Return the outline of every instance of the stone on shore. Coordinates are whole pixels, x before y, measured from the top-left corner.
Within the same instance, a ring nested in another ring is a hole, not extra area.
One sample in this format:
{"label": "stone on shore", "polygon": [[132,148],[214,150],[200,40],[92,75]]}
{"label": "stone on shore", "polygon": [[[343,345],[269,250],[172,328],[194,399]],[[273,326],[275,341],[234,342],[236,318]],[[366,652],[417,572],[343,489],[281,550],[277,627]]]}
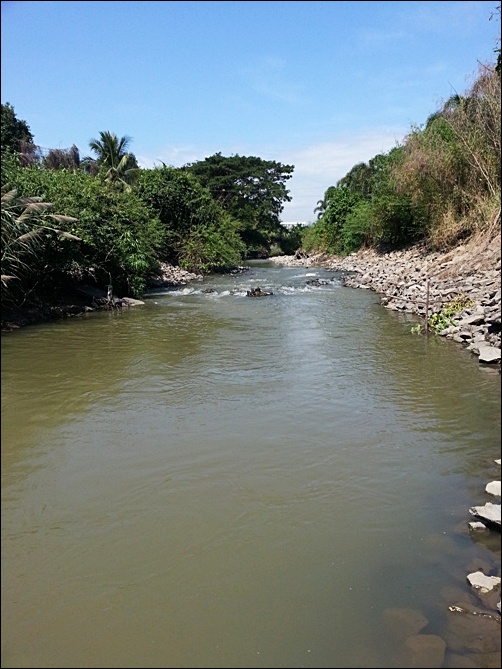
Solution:
{"label": "stone on shore", "polygon": [[492,481],[487,484],[485,488],[485,491],[490,494],[500,497],[501,495],[501,481]]}
{"label": "stone on shore", "polygon": [[479,362],[488,364],[500,362],[501,358],[501,349],[487,344],[481,344],[477,347],[479,352]]}
{"label": "stone on shore", "polygon": [[494,504],[488,501],[485,505],[481,506],[475,506],[470,508],[469,511],[472,515],[482,520],[497,526],[500,528],[501,524],[501,504]]}

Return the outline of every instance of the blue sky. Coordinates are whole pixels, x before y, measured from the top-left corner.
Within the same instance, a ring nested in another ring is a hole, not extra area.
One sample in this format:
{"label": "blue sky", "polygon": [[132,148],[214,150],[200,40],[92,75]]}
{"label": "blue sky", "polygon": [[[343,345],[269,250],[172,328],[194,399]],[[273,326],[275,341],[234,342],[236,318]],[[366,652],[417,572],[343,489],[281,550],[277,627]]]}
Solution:
{"label": "blue sky", "polygon": [[335,184],[355,165],[400,144],[413,126],[421,126],[451,94],[467,91],[482,63],[494,63],[500,31],[499,1],[365,2],[268,1],[66,2],[6,1],[1,3],[1,102],[13,105],[17,118],[27,121],[37,145],[48,148],[68,148],[76,143],[82,157],[89,154],[89,141],[104,130],[132,137],[130,149],[143,167],[165,164],[179,166],[216,154],[251,156],[295,166],[294,175],[287,183],[293,202],[285,204],[282,221],[314,221],[314,209],[328,187]]}

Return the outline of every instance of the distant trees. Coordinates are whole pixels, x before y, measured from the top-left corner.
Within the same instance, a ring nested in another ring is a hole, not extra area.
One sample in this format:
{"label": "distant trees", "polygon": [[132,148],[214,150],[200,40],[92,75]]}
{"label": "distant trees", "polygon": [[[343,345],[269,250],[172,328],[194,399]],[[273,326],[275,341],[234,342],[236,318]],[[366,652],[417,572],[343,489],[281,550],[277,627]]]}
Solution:
{"label": "distant trees", "polygon": [[238,233],[238,224],[212,196],[210,191],[202,185],[193,174],[176,168],[165,166],[151,170],[141,170],[136,188],[139,197],[159,218],[163,231],[162,257],[189,270],[206,272],[229,269],[239,264],[245,255],[246,249]]}
{"label": "distant trees", "polygon": [[292,176],[295,166],[282,164],[275,161],[267,161],[257,157],[234,155],[226,157],[218,153],[203,160],[187,165],[184,169],[197,177],[200,183],[208,189],[215,200],[240,224],[239,233],[247,248],[248,257],[268,255],[273,244],[280,240],[282,234],[280,220],[280,215],[286,202],[292,201],[285,184]]}
{"label": "distant trees", "polygon": [[49,169],[66,169],[77,170],[80,165],[80,156],[78,148],[74,145],[69,149],[50,149],[47,154],[47,155],[43,160],[43,164]]}
{"label": "distant trees", "polygon": [[7,151],[20,152],[21,142],[29,144],[33,144],[33,136],[26,121],[17,119],[14,108],[9,102],[1,105],[1,140],[2,152]]}
{"label": "distant trees", "polygon": [[491,233],[500,229],[501,145],[501,104],[500,75],[496,68],[481,66],[471,88],[462,96],[456,94],[448,99],[441,108],[429,116],[424,127],[413,127],[401,144],[386,154],[379,154],[366,163],[358,163],[334,186],[329,186],[317,207],[318,221],[303,232],[302,243],[303,249],[345,254],[364,246],[388,245],[399,246],[422,241],[432,248],[446,248],[479,230]]}

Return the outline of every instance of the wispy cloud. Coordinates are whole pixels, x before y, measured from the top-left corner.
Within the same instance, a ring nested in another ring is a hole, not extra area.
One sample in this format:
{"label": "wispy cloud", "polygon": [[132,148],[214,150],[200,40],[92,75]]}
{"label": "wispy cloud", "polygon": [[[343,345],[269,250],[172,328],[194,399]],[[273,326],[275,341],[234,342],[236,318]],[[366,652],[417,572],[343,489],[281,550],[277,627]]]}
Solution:
{"label": "wispy cloud", "polygon": [[302,101],[300,90],[298,86],[288,81],[287,68],[287,64],[285,60],[273,57],[262,57],[251,65],[241,68],[240,74],[246,85],[256,93],[270,99],[290,104],[294,104]]}
{"label": "wispy cloud", "polygon": [[[380,128],[341,136],[322,143],[315,143],[294,148],[266,147],[250,152],[266,160],[272,160],[295,167],[293,176],[285,183],[293,200],[284,207],[282,219],[286,221],[315,221],[314,209],[328,187],[334,185],[358,163],[367,162],[376,155],[388,152],[402,141],[408,130]],[[217,147],[189,145],[167,147],[159,150],[156,156],[136,155],[139,165],[144,168],[151,168],[164,164],[178,167],[204,159],[220,151],[224,156],[236,155],[251,155],[248,147],[243,144],[237,146]]]}
{"label": "wispy cloud", "polygon": [[367,162],[376,155],[388,152],[402,141],[405,132],[388,129],[378,129],[338,138],[328,142],[315,144],[287,153],[283,158],[284,162],[295,165],[294,175],[287,183],[292,198],[291,202],[285,205],[282,218],[288,221],[310,221],[315,220],[314,210],[318,201],[322,199],[327,188],[334,185],[358,163]]}

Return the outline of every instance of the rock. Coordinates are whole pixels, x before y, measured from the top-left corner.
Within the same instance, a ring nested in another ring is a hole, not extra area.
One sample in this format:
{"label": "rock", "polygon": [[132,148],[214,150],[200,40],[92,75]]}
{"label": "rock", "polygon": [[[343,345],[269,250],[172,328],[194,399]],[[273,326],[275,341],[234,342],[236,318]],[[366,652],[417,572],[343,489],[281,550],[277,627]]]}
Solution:
{"label": "rock", "polygon": [[162,263],[160,267],[160,274],[149,278],[147,286],[156,288],[161,287],[176,287],[181,285],[185,285],[191,281],[202,279],[202,275],[196,274],[183,269],[178,266],[175,266],[168,263]]}
{"label": "rock", "polygon": [[501,523],[501,505],[488,502],[483,506],[475,506],[470,508],[469,511],[471,514],[489,523],[498,526],[500,529]]}
{"label": "rock", "polygon": [[501,482],[499,481],[492,481],[486,485],[485,490],[487,493],[500,497],[501,495]]}
{"label": "rock", "polygon": [[266,296],[273,295],[273,292],[269,291],[263,291],[260,286],[247,291],[247,296],[250,297],[261,297]]}
{"label": "rock", "polygon": [[144,305],[145,303],[146,302],[137,299],[126,297],[122,298],[121,297],[122,304],[129,307],[136,306]]}
{"label": "rock", "polygon": [[487,363],[487,364],[500,362],[501,358],[501,349],[495,347],[488,344],[481,344],[478,346],[479,354],[479,362]]}
{"label": "rock", "polygon": [[483,572],[478,571],[467,575],[467,579],[471,585],[473,587],[481,593],[479,594],[485,594],[489,592],[501,584],[501,577],[490,576],[486,576]]}

